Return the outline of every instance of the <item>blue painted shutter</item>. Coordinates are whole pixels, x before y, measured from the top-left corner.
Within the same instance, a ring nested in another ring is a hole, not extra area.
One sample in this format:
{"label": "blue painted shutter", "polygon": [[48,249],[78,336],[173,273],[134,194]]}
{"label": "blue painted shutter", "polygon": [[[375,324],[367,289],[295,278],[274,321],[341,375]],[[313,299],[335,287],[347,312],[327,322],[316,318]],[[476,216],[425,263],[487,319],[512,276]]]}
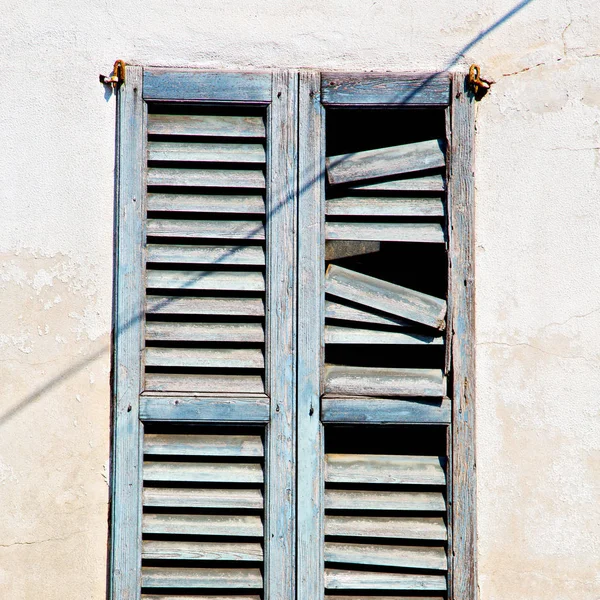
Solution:
{"label": "blue painted shutter", "polygon": [[336,600],[423,597],[439,600],[449,597],[448,551],[452,529],[451,492],[452,456],[451,395],[447,384],[451,363],[447,358],[448,235],[446,111],[450,102],[449,76],[424,77],[304,73],[300,89],[299,307],[298,490],[299,598]]}
{"label": "blue painted shutter", "polygon": [[113,598],[176,599],[191,593],[204,597],[255,600],[264,597],[293,597],[294,438],[293,425],[294,380],[294,295],[296,189],[295,160],[295,124],[287,115],[295,113],[296,77],[289,73],[249,74],[147,69],[129,68],[120,95],[119,235],[117,296],[132,305],[127,313],[117,301],[116,421],[113,511]]}

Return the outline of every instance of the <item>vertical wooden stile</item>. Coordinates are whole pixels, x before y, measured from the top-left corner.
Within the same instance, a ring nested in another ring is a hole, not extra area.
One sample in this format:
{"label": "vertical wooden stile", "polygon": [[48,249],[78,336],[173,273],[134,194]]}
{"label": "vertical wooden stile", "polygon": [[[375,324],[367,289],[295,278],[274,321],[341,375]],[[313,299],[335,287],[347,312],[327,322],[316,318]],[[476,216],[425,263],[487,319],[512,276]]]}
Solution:
{"label": "vertical wooden stile", "polygon": [[475,600],[477,596],[476,565],[476,492],[475,427],[475,362],[474,261],[474,186],[473,169],[474,119],[473,96],[466,90],[464,73],[454,73],[452,81],[450,175],[448,187],[452,307],[453,431],[452,491],[453,531],[453,600]]}
{"label": "vertical wooden stile", "polygon": [[298,242],[298,398],[297,402],[298,438],[298,561],[298,600],[318,600],[323,598],[323,517],[323,429],[320,419],[321,373],[323,361],[323,290],[324,188],[324,112],[320,98],[321,76],[315,72],[300,72],[299,147],[299,209],[298,228],[300,232]]}
{"label": "vertical wooden stile", "polygon": [[118,92],[118,156],[117,203],[118,209],[117,226],[118,246],[114,346],[114,440],[112,458],[113,462],[112,477],[113,496],[112,511],[112,558],[111,597],[120,600],[137,600],[140,593],[141,538],[141,481],[139,401],[141,386],[141,366],[140,357],[142,342],[143,308],[143,270],[142,266],[144,181],[143,172],[145,148],[144,104],[142,98],[142,84],[143,72],[141,67],[126,67],[126,80]]}
{"label": "vertical wooden stile", "polygon": [[296,241],[297,185],[297,122],[298,74],[292,71],[277,71],[273,74],[272,101],[268,111],[268,145],[269,163],[267,203],[267,242],[269,246],[267,270],[267,359],[266,388],[271,401],[271,418],[267,433],[268,439],[267,457],[266,562],[265,598],[291,599],[295,597],[295,508],[296,454],[295,450],[296,344]]}

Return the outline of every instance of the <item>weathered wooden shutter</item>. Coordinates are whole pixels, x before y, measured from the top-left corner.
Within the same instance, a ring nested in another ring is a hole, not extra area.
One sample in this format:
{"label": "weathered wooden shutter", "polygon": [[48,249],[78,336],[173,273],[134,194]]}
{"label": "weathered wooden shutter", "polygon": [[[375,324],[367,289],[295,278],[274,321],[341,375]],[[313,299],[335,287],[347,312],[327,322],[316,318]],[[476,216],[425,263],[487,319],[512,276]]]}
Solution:
{"label": "weathered wooden shutter", "polygon": [[443,74],[427,77],[301,73],[300,96],[298,459],[298,599],[361,600],[368,598],[474,598],[473,487],[467,480],[473,471],[471,385],[466,376],[472,374],[470,231],[463,221],[472,217],[469,105],[460,79]]}
{"label": "weathered wooden shutter", "polygon": [[296,184],[296,73],[250,74],[127,68],[125,83],[119,93],[119,197],[115,391],[116,395],[114,461],[112,598],[176,599],[191,592],[201,597],[249,599],[294,597],[294,451],[295,347],[294,326]]}

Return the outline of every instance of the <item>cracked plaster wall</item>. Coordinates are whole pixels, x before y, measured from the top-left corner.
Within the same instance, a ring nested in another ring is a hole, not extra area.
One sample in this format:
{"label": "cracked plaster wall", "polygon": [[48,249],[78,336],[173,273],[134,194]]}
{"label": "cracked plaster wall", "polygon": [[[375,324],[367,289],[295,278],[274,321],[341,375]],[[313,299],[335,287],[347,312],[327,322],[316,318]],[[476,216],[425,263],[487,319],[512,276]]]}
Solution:
{"label": "cracked plaster wall", "polygon": [[496,83],[478,107],[476,148],[478,509],[479,577],[482,600],[600,599],[600,424],[597,394],[600,386],[600,247],[598,243],[600,182],[600,4],[595,0],[531,0],[494,27],[517,4],[513,0],[401,1],[270,0],[136,1],[76,3],[71,0],[36,2],[5,2],[0,27],[0,62],[3,74],[0,169],[1,232],[0,241],[0,506],[0,597],[10,600],[100,600],[105,598],[108,491],[109,403],[109,354],[111,317],[114,130],[114,101],[96,81],[119,58],[138,63],[244,69],[295,66],[356,70],[435,70],[477,62]]}

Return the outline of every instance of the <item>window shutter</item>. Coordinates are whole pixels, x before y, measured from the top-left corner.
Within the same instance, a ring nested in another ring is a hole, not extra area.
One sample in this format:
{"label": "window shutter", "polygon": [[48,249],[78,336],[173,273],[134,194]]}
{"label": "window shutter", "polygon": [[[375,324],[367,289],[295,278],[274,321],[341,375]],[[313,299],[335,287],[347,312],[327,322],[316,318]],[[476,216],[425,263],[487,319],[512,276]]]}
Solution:
{"label": "window shutter", "polygon": [[119,247],[117,295],[115,481],[113,512],[113,598],[176,599],[191,593],[218,599],[257,600],[265,595],[284,598],[293,596],[294,467],[293,405],[295,400],[294,319],[296,185],[295,164],[295,122],[287,117],[295,112],[297,77],[294,73],[249,74],[129,68],[120,94]]}
{"label": "window shutter", "polygon": [[[298,488],[299,599],[344,600],[381,597],[473,598],[472,582],[452,596],[452,572],[458,570],[473,580],[471,548],[452,546],[453,530],[471,526],[472,491],[463,479],[459,487],[453,487],[453,473],[473,469],[468,460],[453,468],[453,451],[472,440],[472,413],[463,434],[456,435],[453,414],[465,408],[465,391],[456,385],[473,365],[455,357],[471,343],[470,330],[461,331],[461,350],[451,334],[470,318],[470,305],[462,298],[452,298],[464,269],[451,253],[472,242],[456,217],[472,200],[458,200],[469,180],[468,166],[457,174],[456,102],[463,102],[462,119],[469,111],[458,77],[454,81],[454,103],[451,107],[451,81],[449,75],[413,76],[301,73],[300,94],[299,307]],[[458,513],[451,500],[462,496],[468,501]],[[452,548],[455,560],[447,559]]]}

